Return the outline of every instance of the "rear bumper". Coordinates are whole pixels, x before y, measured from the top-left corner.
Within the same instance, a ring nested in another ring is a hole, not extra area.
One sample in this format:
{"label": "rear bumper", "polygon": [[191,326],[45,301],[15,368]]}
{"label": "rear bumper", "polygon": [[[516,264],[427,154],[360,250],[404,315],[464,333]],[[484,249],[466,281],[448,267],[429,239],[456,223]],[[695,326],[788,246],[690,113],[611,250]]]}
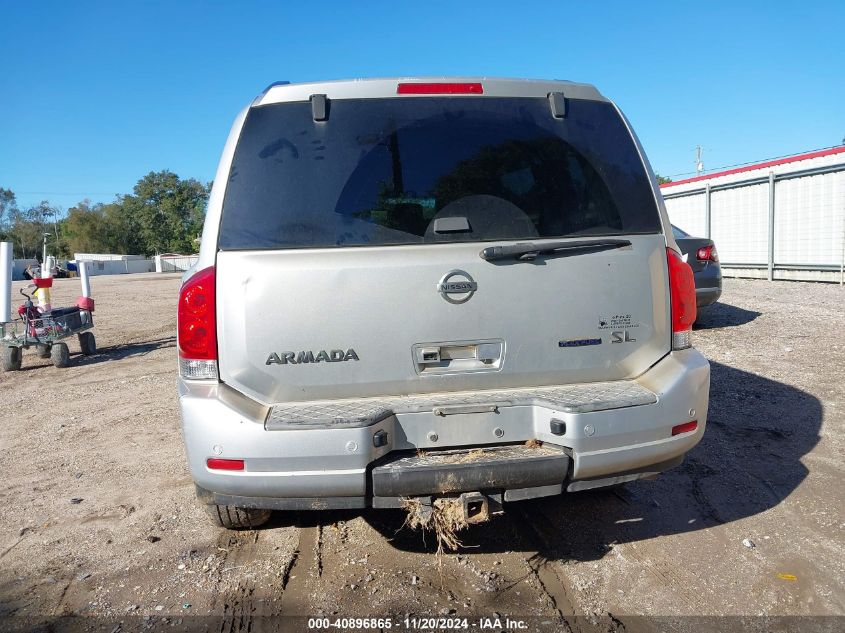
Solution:
{"label": "rear bumper", "polygon": [[720,297],[722,290],[722,278],[720,266],[718,264],[708,263],[702,270],[695,272],[694,276],[696,288],[697,306],[704,307],[716,302]]}
{"label": "rear bumper", "polygon": [[[471,410],[436,416],[431,409],[391,413],[366,425],[340,428],[289,428],[268,431],[265,424],[269,411],[221,384],[179,381],[182,424],[190,471],[206,502],[258,507],[308,509],[389,505],[389,499],[397,496],[439,494],[471,490],[512,491],[504,500],[604,485],[652,474],[675,464],[700,440],[705,428],[709,387],[709,364],[695,349],[670,353],[634,382],[654,395],[653,403],[590,411],[588,407],[563,407],[547,401],[503,403],[495,411]],[[461,466],[463,484],[449,486],[442,483],[454,465],[442,467],[439,473],[385,475],[384,465],[395,462],[397,456],[412,454],[414,449],[437,450],[449,447],[488,447],[504,444],[520,444],[535,438],[558,456],[545,464],[486,461]],[[243,472],[215,471],[205,467],[209,456],[245,460]],[[698,420],[697,430],[672,437],[671,428],[692,419]]]}
{"label": "rear bumper", "polygon": [[483,449],[463,449],[390,456],[373,468],[371,474],[373,496],[387,498],[421,496],[475,491],[523,489],[559,485],[567,478],[571,459],[564,450],[547,446],[510,445]]}
{"label": "rear bumper", "polygon": [[715,287],[713,288],[697,288],[696,293],[697,307],[706,307],[716,302],[720,297],[722,292],[721,287]]}

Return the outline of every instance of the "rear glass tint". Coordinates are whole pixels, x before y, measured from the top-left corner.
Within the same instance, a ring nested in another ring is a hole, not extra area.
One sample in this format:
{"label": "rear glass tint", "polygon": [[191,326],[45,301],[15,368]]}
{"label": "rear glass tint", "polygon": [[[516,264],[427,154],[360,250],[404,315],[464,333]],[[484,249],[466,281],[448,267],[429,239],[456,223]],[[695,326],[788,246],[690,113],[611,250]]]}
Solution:
{"label": "rear glass tint", "polygon": [[450,98],[401,98],[330,101],[328,121],[314,122],[310,103],[283,103],[250,109],[235,152],[226,190],[219,239],[220,249],[255,249],[332,247],[502,240],[660,232],[659,216],[645,169],[624,123],[611,104],[569,99],[566,119],[553,118],[546,98]]}

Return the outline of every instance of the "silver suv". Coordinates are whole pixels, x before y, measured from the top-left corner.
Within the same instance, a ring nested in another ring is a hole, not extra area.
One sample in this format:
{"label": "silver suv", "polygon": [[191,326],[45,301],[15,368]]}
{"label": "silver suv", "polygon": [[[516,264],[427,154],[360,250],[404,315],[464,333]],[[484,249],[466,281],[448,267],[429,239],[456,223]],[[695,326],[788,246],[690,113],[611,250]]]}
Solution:
{"label": "silver suv", "polygon": [[223,153],[210,197],[198,264],[185,276],[178,307],[179,399],[189,466],[200,498],[220,526],[256,527],[274,510],[385,507],[449,497],[463,500],[468,522],[490,515],[505,502],[618,484],[675,467],[702,436],[708,407],[709,364],[690,344],[697,303],[692,272],[678,251],[655,179],[637,140],[619,109],[590,85],[566,82],[465,78],[406,78],[271,85],[237,116]]}

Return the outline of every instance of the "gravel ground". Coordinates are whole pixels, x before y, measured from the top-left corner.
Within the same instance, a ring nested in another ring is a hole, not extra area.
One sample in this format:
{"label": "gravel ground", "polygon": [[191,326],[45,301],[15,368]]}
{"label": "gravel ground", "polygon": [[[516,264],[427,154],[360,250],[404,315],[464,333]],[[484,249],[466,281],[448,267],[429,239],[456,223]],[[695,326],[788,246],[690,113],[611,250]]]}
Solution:
{"label": "gravel ground", "polygon": [[[429,614],[468,617],[526,616],[534,629],[587,631],[657,630],[670,621],[683,628],[686,616],[840,616],[825,623],[838,629],[845,614],[843,431],[845,424],[845,338],[845,291],[836,285],[726,280],[722,302],[703,312],[694,342],[713,362],[710,416],[705,437],[680,467],[655,480],[636,482],[613,492],[590,492],[511,505],[504,516],[464,532],[461,553],[435,557],[434,539],[403,528],[399,512],[305,513],[274,520],[268,529],[235,533],[214,529],[195,502],[180,437],[175,391],[175,305],[179,276],[150,274],[95,278],[97,355],[83,359],[72,342],[72,367],[61,370],[27,352],[22,372],[0,374],[0,456],[5,481],[0,490],[0,621],[22,629],[63,616],[87,616],[72,622],[109,631],[181,626],[192,623],[220,631],[263,630],[280,621],[260,617],[282,614],[375,617]],[[71,304],[79,292],[76,280],[56,280],[54,304]],[[672,621],[646,619],[642,616],[678,616]]]}

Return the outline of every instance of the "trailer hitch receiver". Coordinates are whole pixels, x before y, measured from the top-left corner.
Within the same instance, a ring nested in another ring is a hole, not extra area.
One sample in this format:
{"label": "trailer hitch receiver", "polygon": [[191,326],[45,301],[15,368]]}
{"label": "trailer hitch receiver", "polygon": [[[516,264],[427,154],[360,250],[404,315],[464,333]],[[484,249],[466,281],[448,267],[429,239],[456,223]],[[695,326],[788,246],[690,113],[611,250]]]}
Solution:
{"label": "trailer hitch receiver", "polygon": [[486,522],[494,515],[502,514],[503,510],[500,502],[490,497],[479,492],[468,492],[460,495],[460,501],[465,523],[470,524],[477,524]]}

